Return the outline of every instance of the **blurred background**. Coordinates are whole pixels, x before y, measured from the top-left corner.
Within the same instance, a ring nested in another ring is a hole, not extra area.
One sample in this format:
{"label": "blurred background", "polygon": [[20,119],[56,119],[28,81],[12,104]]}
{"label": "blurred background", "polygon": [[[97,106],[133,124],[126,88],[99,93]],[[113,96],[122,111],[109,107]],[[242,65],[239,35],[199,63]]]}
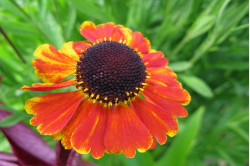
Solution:
{"label": "blurred background", "polygon": [[[169,59],[169,66],[178,74],[178,79],[190,93],[192,97],[192,101],[187,107],[189,114],[188,118],[179,119],[180,130],[176,136],[168,139],[167,143],[145,153],[137,153],[134,159],[128,159],[123,155],[106,155],[97,161],[89,155],[83,155],[84,158],[102,166],[139,166],[143,165],[170,166],[211,166],[215,165],[224,166],[234,165],[239,166],[246,166],[249,162],[249,53],[249,2],[245,0],[0,0],[0,24],[1,28],[0,41],[0,100],[2,104],[0,108],[13,112],[12,116],[0,122],[0,127],[6,127],[11,126],[21,121],[27,124],[35,131],[34,127],[29,125],[29,120],[31,116],[26,114],[24,110],[24,104],[27,99],[48,93],[19,90],[24,85],[30,85],[35,82],[40,82],[35,75],[30,61],[34,58],[33,52],[39,44],[50,43],[58,49],[67,41],[78,41],[85,40],[79,33],[80,24],[87,19],[97,24],[112,21],[130,28],[134,31],[141,31],[151,42],[152,48],[164,52],[165,57]],[[11,152],[10,145],[0,132],[0,152]],[[55,148],[55,141],[48,136],[41,136],[51,147]],[[11,40],[13,45],[8,42],[7,37]]]}

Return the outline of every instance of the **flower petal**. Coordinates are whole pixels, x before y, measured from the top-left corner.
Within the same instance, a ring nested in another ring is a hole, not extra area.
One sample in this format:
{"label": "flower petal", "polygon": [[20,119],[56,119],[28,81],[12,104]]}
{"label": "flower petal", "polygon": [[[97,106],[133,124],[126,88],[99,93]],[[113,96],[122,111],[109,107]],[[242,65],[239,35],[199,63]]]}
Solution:
{"label": "flower petal", "polygon": [[31,114],[35,114],[35,115],[31,120],[31,124],[34,125],[39,125],[37,129],[41,134],[48,135],[53,134],[57,132],[63,128],[66,125],[73,115],[84,96],[83,95],[80,91],[72,91],[74,92],[54,93],[50,94],[32,98],[25,102],[25,109],[27,113]]}
{"label": "flower petal", "polygon": [[71,86],[75,84],[76,84],[75,78],[73,78],[65,81],[64,81],[56,83],[34,83],[33,82],[32,87],[30,87],[25,85],[20,89],[24,90],[39,91],[48,91],[57,89],[66,87]]}
{"label": "flower petal", "polygon": [[124,42],[125,40],[125,44],[129,45],[127,44],[130,43],[132,39],[132,33],[133,33],[130,29],[125,27],[122,25],[116,25],[116,28],[115,28],[111,38],[113,42],[114,41],[120,42],[122,41]]}
{"label": "flower petal", "polygon": [[146,89],[146,90],[142,92],[143,96],[149,101],[162,108],[166,111],[176,116],[181,117],[186,117],[188,114],[187,110],[182,106],[181,107],[181,102],[176,101],[168,99],[159,95],[160,94],[153,93],[153,92]]}
{"label": "flower petal", "polygon": [[129,158],[134,157],[135,153],[136,153],[135,148],[136,147],[138,151],[143,152],[147,150],[152,146],[153,140],[151,135],[148,130],[145,126],[131,109],[129,106],[118,106],[112,110],[111,111],[109,116],[106,130],[105,134],[104,143],[106,148],[109,153],[119,154],[123,151],[124,155]]}
{"label": "flower petal", "polygon": [[159,86],[147,85],[145,89],[145,91],[151,91],[151,92],[159,95],[165,98],[180,102],[182,105],[186,105],[190,103],[191,98],[189,94],[185,89],[181,88],[166,86]]}
{"label": "flower petal", "polygon": [[157,144],[155,139],[153,139],[153,142],[150,148],[150,150],[154,149],[155,148]]}
{"label": "flower petal", "polygon": [[75,71],[75,69],[71,66],[64,64],[61,63],[59,64],[47,62],[40,59],[33,59],[32,62],[32,64],[35,70],[35,73],[39,79],[46,83],[54,83],[64,79],[65,78],[70,75],[74,73]]}
{"label": "flower petal", "polygon": [[176,118],[173,115],[157,106],[142,99],[138,97],[137,97],[135,101],[131,102],[132,108],[140,118],[149,130],[152,135],[156,138],[159,143],[159,144],[163,144],[166,142],[167,138],[165,132],[171,136],[174,136],[178,130],[178,126]]}
{"label": "flower petal", "polygon": [[75,150],[79,153],[86,154],[90,152],[90,149],[93,157],[97,159],[103,156],[105,151],[105,148],[103,142],[106,126],[108,114],[108,108],[106,108],[99,104],[95,104],[95,106],[86,119],[79,124],[79,126],[74,132],[71,138],[71,143]]}
{"label": "flower petal", "polygon": [[119,42],[121,40],[125,41],[124,40],[128,41],[131,39],[131,35],[132,33],[129,29],[124,27],[121,25],[116,25],[112,22],[107,23],[98,25],[96,26],[93,22],[89,21],[86,21],[82,23],[80,27],[80,32],[84,37],[92,42],[96,43],[98,39],[98,41],[103,41],[110,40]]}
{"label": "flower petal", "polygon": [[158,74],[151,74],[150,77],[150,79],[145,80],[152,85],[160,85],[167,86],[176,87],[180,87],[180,88],[182,87],[181,83],[179,83],[176,79],[171,76],[166,76]]}
{"label": "flower petal", "polygon": [[80,27],[80,31],[81,35],[85,37],[87,39],[93,42],[97,42],[96,41],[98,38],[98,34],[96,32],[96,27],[94,23],[90,21],[86,21],[82,23]]}
{"label": "flower petal", "polygon": [[74,73],[75,71],[74,65],[76,65],[75,59],[76,60],[78,60],[81,53],[78,51],[86,49],[90,44],[89,42],[68,42],[67,44],[66,42],[58,52],[55,47],[51,45],[48,44],[44,44],[40,46],[35,50],[34,54],[37,59],[34,59],[32,63],[34,68],[35,68],[35,72],[38,78],[42,80],[44,82],[57,82],[61,80]]}
{"label": "flower petal", "polygon": [[44,82],[57,82],[65,78],[69,75],[73,73],[74,73],[75,69],[73,68],[74,62],[75,64],[74,59],[71,59],[62,55],[58,52],[54,46],[47,44],[45,44],[40,46],[35,50],[34,54],[37,59],[34,59],[32,62],[34,69],[35,67],[35,72],[38,78],[42,80]]}
{"label": "flower petal", "polygon": [[72,47],[73,47],[74,50],[80,57],[82,54],[88,47],[92,46],[92,43],[85,41],[81,41],[77,42],[74,42]]}
{"label": "flower petal", "polygon": [[72,148],[71,141],[72,140],[70,140],[73,133],[76,129],[86,118],[93,109],[95,105],[94,103],[87,101],[89,100],[86,100],[82,101],[75,113],[74,115],[66,126],[58,133],[57,134],[57,138],[60,134],[62,138],[61,142],[63,146],[67,149],[71,149]]}
{"label": "flower petal", "polygon": [[142,59],[144,63],[146,63],[148,62],[149,63],[145,66],[147,67],[151,67],[149,68],[156,67],[162,67],[167,65],[168,64],[168,60],[164,57],[164,54],[160,51],[156,51],[158,52],[154,52],[147,54],[143,55]]}
{"label": "flower petal", "polygon": [[[78,60],[79,58],[79,56],[81,56],[83,51],[85,51],[88,47],[92,45],[90,42],[85,41],[75,42],[71,41],[66,43],[62,46],[62,48],[57,51],[63,56],[63,57],[68,59],[70,61],[65,61],[67,62],[71,62],[69,63],[75,64],[75,60]],[[82,52],[79,52],[80,51]]]}
{"label": "flower petal", "polygon": [[176,79],[177,77],[176,73],[173,72],[172,69],[171,69],[167,66],[163,66],[165,67],[151,67],[153,68],[147,67],[146,69],[148,73],[153,74],[158,74],[166,76],[170,76]]}
{"label": "flower petal", "polygon": [[142,53],[145,54],[149,53],[150,49],[151,49],[151,45],[149,40],[142,35],[142,33],[136,31],[136,32],[133,33],[132,36],[131,42],[128,44],[131,48],[136,49],[137,49],[137,51]]}

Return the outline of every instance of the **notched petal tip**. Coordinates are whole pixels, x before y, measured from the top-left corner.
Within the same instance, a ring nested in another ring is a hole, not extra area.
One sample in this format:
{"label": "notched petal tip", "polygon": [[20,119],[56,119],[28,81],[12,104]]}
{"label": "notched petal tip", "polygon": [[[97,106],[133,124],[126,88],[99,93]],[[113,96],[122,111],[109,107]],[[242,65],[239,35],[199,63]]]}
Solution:
{"label": "notched petal tip", "polygon": [[81,31],[85,29],[96,29],[96,26],[93,22],[89,21],[84,21],[80,26],[80,31]]}
{"label": "notched petal tip", "polygon": [[47,43],[45,44],[43,44],[39,46],[35,49],[34,53],[33,53],[36,58],[39,58],[41,53],[44,51],[42,50],[46,50],[50,49],[50,46],[54,47],[53,46]]}
{"label": "notched petal tip", "polygon": [[106,108],[99,104],[94,104],[88,101],[87,100],[86,104],[91,106],[92,110],[87,110],[90,112],[86,117],[78,126],[74,131],[70,139],[71,143],[73,147],[78,153],[85,154],[89,153],[91,150],[91,155],[95,158],[99,158],[103,156],[105,151],[105,148],[103,142],[106,126],[109,109],[110,108]]}
{"label": "notched petal tip", "polygon": [[65,126],[72,117],[78,107],[84,96],[80,91],[71,91],[73,92],[53,93],[37,97],[32,98],[27,101],[25,105],[26,112],[30,114],[34,114],[35,115],[31,120],[31,124],[34,125],[38,125],[37,130],[42,134],[47,135],[51,135],[56,133],[65,127]]}
{"label": "notched petal tip", "polygon": [[29,89],[30,87],[26,85],[25,85],[20,88],[20,89],[24,91],[29,91]]}
{"label": "notched petal tip", "polygon": [[130,29],[125,27],[122,25],[115,25],[115,23],[111,22],[106,23],[97,25],[90,21],[86,21],[82,23],[80,27],[80,33],[87,39],[94,43],[98,43],[104,41],[113,41],[126,43],[128,46],[130,42],[131,44],[132,34],[133,34],[131,30]]}
{"label": "notched petal tip", "polygon": [[[77,53],[74,49],[73,46],[75,42],[71,41],[69,42],[63,44],[63,45],[58,51],[60,54],[65,55],[65,58],[70,61],[77,60],[79,59],[79,55]],[[67,58],[70,57],[70,59]]]}
{"label": "notched petal tip", "polygon": [[33,114],[34,116],[35,112],[33,109],[33,106],[40,101],[42,100],[38,97],[33,97],[35,98],[32,98],[26,101],[25,104],[24,108],[28,114]]}
{"label": "notched petal tip", "polygon": [[186,98],[186,102],[181,105],[185,106],[188,105],[191,101],[191,96],[188,91],[184,89],[185,92],[187,97]]}
{"label": "notched petal tip", "polygon": [[95,42],[97,38],[97,34],[93,33],[96,31],[96,26],[93,22],[89,21],[86,21],[82,23],[80,27],[80,34],[84,37],[92,42]]}
{"label": "notched petal tip", "polygon": [[60,81],[64,79],[68,76],[74,73],[75,71],[74,65],[77,63],[74,61],[79,59],[79,55],[75,49],[73,47],[73,43],[75,42],[66,42],[59,51],[53,46],[49,44],[45,44],[38,46],[38,47],[34,52],[35,57],[38,59],[32,59],[32,64],[35,70],[35,73],[39,79],[40,79],[44,82],[51,83],[55,83]]}
{"label": "notched petal tip", "polygon": [[134,157],[136,153],[136,148],[139,152],[143,152],[149,149],[151,149],[150,148],[153,142],[153,138],[152,136],[146,127],[140,119],[130,107],[126,106],[117,106],[115,110],[112,110],[109,116],[106,130],[104,138],[104,144],[108,152],[114,154],[118,154],[122,152],[123,152],[126,157],[130,158]]}
{"label": "notched petal tip", "polygon": [[137,98],[135,101],[131,102],[132,109],[135,111],[138,116],[146,126],[149,130],[150,132],[156,139],[159,144],[163,144],[166,143],[167,139],[166,133],[167,134],[169,133],[172,137],[178,130],[178,123],[176,118],[170,113],[166,110],[164,110],[160,107],[159,106],[152,103],[146,100],[140,99],[142,98]]}
{"label": "notched petal tip", "polygon": [[132,38],[130,44],[129,42],[129,46],[133,48],[133,49],[137,49],[139,53],[140,52],[144,54],[145,54],[149,53],[151,49],[151,45],[149,40],[143,36],[144,35],[140,32],[136,31],[132,34]]}
{"label": "notched petal tip", "polygon": [[166,134],[171,137],[173,137],[177,134],[178,130],[170,130],[172,131],[168,131]]}

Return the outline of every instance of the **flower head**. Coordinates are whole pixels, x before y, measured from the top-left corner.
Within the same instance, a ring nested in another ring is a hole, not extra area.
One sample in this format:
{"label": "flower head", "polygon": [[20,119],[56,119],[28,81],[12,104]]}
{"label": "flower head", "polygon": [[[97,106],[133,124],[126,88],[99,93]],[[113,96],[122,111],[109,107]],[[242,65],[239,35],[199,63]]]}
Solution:
{"label": "flower head", "polygon": [[50,135],[54,138],[60,140],[66,149],[74,148],[78,152],[84,154],[91,152],[93,158],[99,158],[103,156],[104,152],[115,154],[125,153],[123,154],[128,157],[134,157],[136,152],[135,147],[140,153],[155,147],[156,141],[160,144],[164,144],[167,139],[167,135],[172,137],[178,132],[178,125],[176,116],[181,117],[187,116],[187,110],[181,105],[187,105],[190,101],[190,96],[188,93],[176,79],[176,74],[167,66],[168,62],[163,53],[152,49],[149,40],[143,36],[140,32],[133,32],[124,26],[111,23],[96,25],[90,21],[86,21],[80,26],[80,31],[83,36],[90,41],[70,42],[64,44],[58,51],[52,45],[46,44],[40,46],[35,50],[34,54],[37,59],[33,59],[33,64],[37,77],[41,79],[44,83],[34,83],[32,87],[26,86],[21,87],[24,90],[41,91],[48,91],[71,86],[75,86],[77,90],[69,92],[57,93],[53,93],[32,98],[26,102],[25,107],[27,113],[36,115],[31,120],[31,125],[40,125],[36,128],[41,134]]}

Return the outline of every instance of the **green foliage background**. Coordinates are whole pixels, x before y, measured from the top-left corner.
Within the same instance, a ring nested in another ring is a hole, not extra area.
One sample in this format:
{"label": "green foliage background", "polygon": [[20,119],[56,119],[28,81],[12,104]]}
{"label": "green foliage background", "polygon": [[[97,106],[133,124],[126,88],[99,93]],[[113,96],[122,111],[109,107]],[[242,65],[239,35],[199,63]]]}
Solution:
{"label": "green foliage background", "polygon": [[[85,40],[79,33],[80,24],[86,20],[91,20],[97,24],[112,21],[118,24],[122,24],[130,28],[134,31],[140,31],[149,38],[154,49],[163,51],[170,62],[170,66],[178,75],[178,79],[191,94],[192,100],[188,108],[189,116],[183,119],[179,119],[180,131],[174,138],[169,138],[166,145],[158,146],[153,150],[143,153],[138,153],[134,159],[128,159],[122,155],[107,155],[96,161],[89,155],[83,155],[84,158],[103,166],[130,165],[136,166],[145,165],[170,166],[237,165],[248,165],[249,148],[249,92],[249,58],[248,54],[249,48],[248,12],[250,3],[246,0],[57,0],[0,0],[0,25],[22,55],[27,63],[23,63],[6,40],[3,35],[0,35],[0,74],[3,78],[0,87],[0,100],[4,103],[0,107],[15,113],[10,117],[0,122],[0,126],[10,126],[20,121],[27,123],[31,117],[24,112],[24,102],[31,97],[46,94],[42,92],[25,92],[20,90],[21,86],[39,82],[34,73],[31,62],[34,57],[33,52],[39,44],[50,43],[59,49],[64,42]],[[10,152],[10,147],[4,137],[0,133],[0,151]],[[54,141],[48,136],[42,137],[54,148]]]}

